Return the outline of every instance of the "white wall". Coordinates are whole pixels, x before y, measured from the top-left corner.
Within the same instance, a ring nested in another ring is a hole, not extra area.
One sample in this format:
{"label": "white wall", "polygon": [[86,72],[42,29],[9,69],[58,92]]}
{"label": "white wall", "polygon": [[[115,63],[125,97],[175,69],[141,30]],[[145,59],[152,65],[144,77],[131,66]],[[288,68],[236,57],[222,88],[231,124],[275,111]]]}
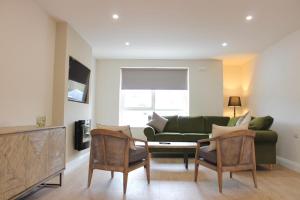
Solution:
{"label": "white wall", "polygon": [[[67,100],[67,83],[68,75],[66,76],[66,82],[65,86],[66,91],[65,96],[64,119],[64,124],[67,128],[67,161],[70,161],[82,154],[87,153],[88,149],[84,151],[79,152],[74,149],[74,121],[81,120],[94,119],[94,108],[95,76],[95,61],[92,54],[92,48],[72,27],[68,26],[67,49],[67,59],[68,61],[68,56],[71,56],[83,64],[91,70],[90,85],[89,95],[88,100],[89,98],[89,103],[87,104],[70,101]],[[69,71],[69,66],[67,61],[66,70],[67,75]]]}
{"label": "white wall", "polygon": [[107,124],[118,124],[119,118],[119,101],[120,79],[120,68],[123,67],[189,67],[190,110],[190,116],[203,115],[223,115],[223,81],[222,62],[215,60],[98,60],[96,66],[96,122]]}
{"label": "white wall", "polygon": [[[74,151],[75,121],[92,119],[94,122],[95,114],[94,104],[95,94],[95,59],[93,58],[91,46],[66,22],[57,22],[56,41],[56,52],[55,57],[54,78],[53,113],[53,121],[54,123],[66,126],[66,157],[68,162],[81,155],[86,153],[88,150],[78,152],[76,149]],[[91,70],[91,75],[90,80],[88,102],[87,104],[70,101],[67,98],[68,85],[69,67],[69,56],[71,56],[80,62]]]}
{"label": "white wall", "polygon": [[300,119],[299,115],[300,111],[300,56],[300,30],[299,30],[282,39],[282,40],[271,46],[259,55],[256,60],[254,60],[245,66],[245,72],[250,76],[248,85],[249,89],[249,109],[256,115],[271,115],[274,119],[273,129],[278,132],[279,136],[277,147],[277,154],[281,163],[289,167],[300,171]]}
{"label": "white wall", "polygon": [[36,117],[44,114],[47,118],[47,124],[51,124],[52,118],[52,96],[53,74],[55,39],[55,22],[31,0],[24,1],[14,0],[0,0],[0,88],[1,93],[0,100],[0,126],[33,125],[36,123]]}

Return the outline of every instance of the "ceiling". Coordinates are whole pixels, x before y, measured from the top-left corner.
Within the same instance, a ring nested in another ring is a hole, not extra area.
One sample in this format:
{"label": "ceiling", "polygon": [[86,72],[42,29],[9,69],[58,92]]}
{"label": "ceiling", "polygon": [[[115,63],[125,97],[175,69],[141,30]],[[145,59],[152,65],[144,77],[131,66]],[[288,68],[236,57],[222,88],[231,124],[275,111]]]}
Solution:
{"label": "ceiling", "polygon": [[[237,65],[242,64],[273,43],[279,40],[288,34],[300,28],[300,0],[295,0],[36,0],[40,6],[46,10],[51,16],[69,23],[93,48],[94,56],[98,58],[161,59],[193,59],[216,58],[223,59],[226,64]],[[246,21],[246,15],[253,15],[253,21]],[[120,16],[119,20],[112,20],[113,13]],[[224,42],[228,42],[227,48],[220,45]],[[126,46],[124,42],[130,42],[131,46]]]}

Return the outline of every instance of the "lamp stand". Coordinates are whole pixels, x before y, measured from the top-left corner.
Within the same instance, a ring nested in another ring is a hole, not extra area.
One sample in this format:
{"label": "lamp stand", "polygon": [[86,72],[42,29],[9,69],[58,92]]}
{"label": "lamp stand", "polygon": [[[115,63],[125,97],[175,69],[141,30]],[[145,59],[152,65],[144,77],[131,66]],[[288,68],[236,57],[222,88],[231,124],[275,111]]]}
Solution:
{"label": "lamp stand", "polygon": [[234,105],[234,119],[236,116],[236,107]]}

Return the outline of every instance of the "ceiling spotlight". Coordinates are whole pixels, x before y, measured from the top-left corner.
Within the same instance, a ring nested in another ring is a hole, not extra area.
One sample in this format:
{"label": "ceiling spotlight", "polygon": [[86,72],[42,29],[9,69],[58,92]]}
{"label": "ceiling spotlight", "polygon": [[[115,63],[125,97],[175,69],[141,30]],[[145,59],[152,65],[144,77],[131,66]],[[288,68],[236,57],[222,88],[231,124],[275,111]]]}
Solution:
{"label": "ceiling spotlight", "polygon": [[114,20],[118,20],[119,19],[119,15],[115,14],[113,14],[112,17]]}
{"label": "ceiling spotlight", "polygon": [[228,45],[229,44],[225,42],[223,43],[222,44],[223,47],[227,47]]}
{"label": "ceiling spotlight", "polygon": [[125,42],[126,47],[127,46],[130,46],[130,42]]}
{"label": "ceiling spotlight", "polygon": [[251,21],[253,18],[253,16],[249,15],[247,17],[246,15],[246,20],[249,21]]}

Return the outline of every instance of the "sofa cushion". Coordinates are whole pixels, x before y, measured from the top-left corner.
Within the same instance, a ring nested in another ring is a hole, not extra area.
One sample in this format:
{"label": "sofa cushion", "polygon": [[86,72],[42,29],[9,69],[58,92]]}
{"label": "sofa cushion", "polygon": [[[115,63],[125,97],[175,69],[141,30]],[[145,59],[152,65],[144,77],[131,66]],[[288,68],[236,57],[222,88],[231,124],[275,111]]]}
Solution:
{"label": "sofa cushion", "polygon": [[196,117],[191,117],[182,116],[178,117],[178,131],[182,133],[205,133],[205,122],[204,117],[200,116]]}
{"label": "sofa cushion", "polygon": [[137,162],[147,158],[148,154],[146,149],[144,148],[146,147],[136,146],[136,150],[134,150],[130,149],[129,154],[129,164]]}
{"label": "sofa cushion", "polygon": [[212,151],[209,151],[209,150],[208,146],[202,146],[204,147],[200,147],[199,156],[202,160],[203,159],[208,162],[213,164],[217,164],[217,157],[216,150]]}
{"label": "sofa cushion", "polygon": [[146,124],[152,127],[158,131],[158,132],[162,132],[164,129],[168,121],[169,120],[161,116],[154,112],[153,113],[152,118],[150,122],[149,122]]}
{"label": "sofa cushion", "polygon": [[235,126],[237,122],[239,119],[239,117],[233,117],[232,119],[231,117],[227,125],[227,126],[231,126],[229,127]]}
{"label": "sofa cushion", "polygon": [[164,141],[175,142],[179,142],[184,140],[184,135],[182,133],[172,132],[161,132],[163,133],[159,133],[155,134],[155,141]]}
{"label": "sofa cushion", "polygon": [[264,117],[256,117],[250,121],[249,125],[249,129],[256,130],[267,130],[272,126],[273,122],[273,118],[270,116],[266,116]]}
{"label": "sofa cushion", "polygon": [[269,130],[256,130],[258,131],[254,131],[256,132],[255,141],[257,143],[274,143],[276,144],[278,137],[277,133],[273,131]]}
{"label": "sofa cushion", "polygon": [[209,135],[206,133],[183,133],[184,137],[183,143],[184,142],[196,142],[198,140],[205,139],[209,138]]}
{"label": "sofa cushion", "polygon": [[205,122],[205,132],[207,133],[211,133],[212,131],[212,125],[214,124],[220,126],[227,126],[230,119],[229,117],[217,116],[204,116]]}
{"label": "sofa cushion", "polygon": [[163,132],[179,132],[178,129],[178,117],[177,115],[175,116],[165,116],[164,118],[168,119],[168,122],[167,122],[165,127],[164,128]]}

